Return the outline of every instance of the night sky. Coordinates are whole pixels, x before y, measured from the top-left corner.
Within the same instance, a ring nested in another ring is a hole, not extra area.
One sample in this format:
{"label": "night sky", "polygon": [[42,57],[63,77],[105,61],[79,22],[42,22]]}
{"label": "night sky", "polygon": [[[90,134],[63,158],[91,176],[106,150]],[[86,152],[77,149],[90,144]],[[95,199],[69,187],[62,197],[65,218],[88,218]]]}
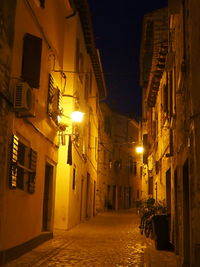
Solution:
{"label": "night sky", "polygon": [[167,6],[167,0],[138,0],[88,0],[91,9],[95,38],[96,42],[96,46],[100,51],[104,73],[108,94],[107,102],[113,110],[134,118],[139,118],[141,115],[141,89],[139,85],[139,50],[141,38],[141,33],[142,19],[144,14],[165,6]]}

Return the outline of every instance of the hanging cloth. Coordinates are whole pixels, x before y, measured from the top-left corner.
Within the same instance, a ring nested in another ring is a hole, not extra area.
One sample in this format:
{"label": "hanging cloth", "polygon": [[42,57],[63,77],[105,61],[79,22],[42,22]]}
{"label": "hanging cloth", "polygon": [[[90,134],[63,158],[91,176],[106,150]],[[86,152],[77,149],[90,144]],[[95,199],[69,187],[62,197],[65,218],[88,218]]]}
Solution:
{"label": "hanging cloth", "polygon": [[67,163],[67,164],[72,165],[72,142],[71,135],[69,135],[68,148]]}

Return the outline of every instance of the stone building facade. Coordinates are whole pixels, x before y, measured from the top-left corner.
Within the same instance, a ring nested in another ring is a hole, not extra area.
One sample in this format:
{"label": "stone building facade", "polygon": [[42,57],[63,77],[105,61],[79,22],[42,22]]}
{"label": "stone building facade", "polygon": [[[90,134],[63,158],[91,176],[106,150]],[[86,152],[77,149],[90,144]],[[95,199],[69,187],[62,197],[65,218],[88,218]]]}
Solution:
{"label": "stone building facade", "polygon": [[[0,170],[0,265],[52,237],[54,228],[67,229],[77,224],[84,218],[94,216],[96,212],[97,153],[98,137],[98,100],[105,98],[106,92],[99,54],[95,46],[90,13],[87,1],[52,0],[48,1],[36,0],[22,0],[12,1],[2,0],[0,7],[0,51],[0,149],[1,153]],[[84,123],[80,124],[73,123],[69,117],[71,112],[77,109],[85,113]]]}
{"label": "stone building facade", "polygon": [[[157,200],[164,200],[170,215],[169,225],[170,233],[170,240],[174,247],[174,251],[178,257],[179,266],[200,266],[200,260],[199,255],[200,241],[199,236],[200,232],[199,225],[199,176],[198,167],[200,158],[199,155],[199,106],[200,96],[198,88],[200,82],[198,72],[199,51],[198,47],[199,43],[199,20],[200,10],[198,1],[193,0],[183,1],[169,1],[168,8],[157,10],[144,16],[143,33],[141,48],[141,84],[143,88],[143,143],[146,150],[143,163],[143,180],[147,180],[146,195],[151,194]],[[156,34],[160,34],[160,38],[156,40]],[[164,27],[159,27],[161,22]]]}
{"label": "stone building facade", "polygon": [[101,111],[99,133],[99,156],[98,179],[98,188],[101,201],[100,202],[100,210],[109,209],[113,209],[115,210],[135,207],[136,200],[139,200],[141,196],[141,184],[140,167],[142,163],[141,156],[136,153],[135,149],[139,142],[139,124],[135,120],[112,111],[106,104],[101,103]]}

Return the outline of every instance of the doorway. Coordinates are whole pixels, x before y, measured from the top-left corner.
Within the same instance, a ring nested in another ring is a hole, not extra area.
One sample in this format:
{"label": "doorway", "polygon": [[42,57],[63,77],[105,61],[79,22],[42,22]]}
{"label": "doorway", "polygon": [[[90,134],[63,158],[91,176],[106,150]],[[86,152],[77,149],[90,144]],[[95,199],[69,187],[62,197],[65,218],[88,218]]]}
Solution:
{"label": "doorway", "polygon": [[184,266],[190,266],[190,203],[189,198],[190,200],[189,185],[189,170],[188,161],[187,159],[183,166],[183,175],[182,179],[183,185],[183,229],[184,255]]}
{"label": "doorway", "polygon": [[111,196],[111,186],[109,185],[107,185],[107,207],[108,209],[112,209],[112,201],[110,200]]}
{"label": "doorway", "polygon": [[83,215],[83,195],[84,181],[84,177],[82,177],[81,182],[81,188],[80,203],[80,221],[82,221]]}
{"label": "doorway", "polygon": [[178,180],[177,169],[175,169],[174,174],[174,205],[175,215],[174,219],[175,223],[174,243],[175,249],[176,254],[179,254],[179,221],[178,204]]}
{"label": "doorway", "polygon": [[166,199],[167,211],[170,215],[171,213],[171,169],[167,169],[169,170],[166,172]]}
{"label": "doorway", "polygon": [[94,181],[94,187],[93,200],[93,216],[97,215],[96,214],[96,181]]}
{"label": "doorway", "polygon": [[113,201],[112,199],[113,204],[112,207],[113,205],[113,210],[116,210],[116,185],[113,185]]}
{"label": "doorway", "polygon": [[47,163],[46,162],[45,173],[44,189],[43,202],[43,216],[42,231],[50,231],[52,218],[52,193],[53,175],[53,166]]}
{"label": "doorway", "polygon": [[86,187],[86,217],[90,217],[90,175],[91,174],[87,173],[87,177],[86,184],[87,182]]}
{"label": "doorway", "polygon": [[148,194],[152,196],[153,198],[153,176],[149,176],[148,179]]}

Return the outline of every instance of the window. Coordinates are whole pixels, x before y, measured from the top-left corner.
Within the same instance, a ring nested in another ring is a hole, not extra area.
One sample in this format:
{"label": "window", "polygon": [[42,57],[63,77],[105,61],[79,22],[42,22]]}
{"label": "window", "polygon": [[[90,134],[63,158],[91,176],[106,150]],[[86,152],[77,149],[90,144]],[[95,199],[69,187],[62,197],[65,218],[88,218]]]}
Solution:
{"label": "window", "polygon": [[134,162],[133,165],[133,173],[135,177],[137,174],[137,162]]}
{"label": "window", "polygon": [[98,139],[99,138],[95,137],[95,158],[96,162],[98,158]]}
{"label": "window", "polygon": [[148,194],[153,196],[153,178],[154,177],[150,176],[148,178]]}
{"label": "window", "polygon": [[79,58],[79,78],[81,82],[83,81],[84,73],[84,58],[82,53],[80,53]]}
{"label": "window", "polygon": [[22,72],[21,77],[33,88],[39,88],[40,84],[40,73],[41,61],[42,43],[42,39],[28,33],[24,35],[23,49],[22,70]]}
{"label": "window", "polygon": [[89,92],[91,96],[92,93],[92,70],[90,70],[89,84]]}
{"label": "window", "polygon": [[13,189],[18,188],[22,190],[26,191],[30,193],[34,193],[35,191],[35,182],[36,170],[37,156],[37,152],[32,149],[20,141],[18,137],[15,135],[12,136],[11,151],[11,163],[10,172],[9,183],[9,187]]}
{"label": "window", "polygon": [[91,118],[92,110],[91,108],[89,113],[88,128],[88,148],[91,149],[92,142],[91,138],[92,140],[92,131]]}
{"label": "window", "polygon": [[76,184],[76,167],[74,167],[73,170],[72,185],[72,189],[75,190]]}
{"label": "window", "polygon": [[116,160],[114,163],[114,167],[115,171],[121,170],[122,168],[122,160],[120,159],[121,160]]}
{"label": "window", "polygon": [[78,74],[80,80],[82,83],[83,77],[83,73],[84,63],[84,59],[83,54],[80,49],[80,42],[77,38],[76,47],[76,71]]}
{"label": "window", "polygon": [[79,62],[80,48],[80,42],[77,38],[76,45],[76,71],[79,72]]}
{"label": "window", "polygon": [[104,129],[105,133],[107,133],[110,137],[111,135],[111,121],[109,116],[105,116],[104,119]]}
{"label": "window", "polygon": [[107,153],[105,149],[104,148],[104,153],[103,157],[104,169],[106,167],[106,163]]}
{"label": "window", "polygon": [[49,78],[48,95],[48,96],[47,112],[49,116],[57,125],[58,123],[58,115],[60,115],[62,109],[61,106],[61,94],[59,89],[52,75],[50,73]]}
{"label": "window", "polygon": [[149,135],[145,134],[143,136],[143,145],[144,149],[143,158],[143,163],[146,164],[147,164],[148,160],[148,136]]}
{"label": "window", "polygon": [[89,84],[89,76],[86,72],[85,79],[85,86],[84,95],[86,102],[88,100],[88,96]]}
{"label": "window", "polygon": [[129,163],[130,173],[133,173],[133,160],[131,159]]}
{"label": "window", "polygon": [[143,172],[143,166],[140,166],[140,177],[142,180]]}
{"label": "window", "polygon": [[134,176],[138,175],[137,174],[137,162],[133,162],[132,158],[129,163],[130,165],[130,173],[133,173]]}
{"label": "window", "polygon": [[169,103],[170,101],[169,106],[169,111],[171,118],[173,115],[174,108],[173,103],[173,74],[171,70],[169,73],[168,71],[168,77],[169,83],[168,81],[169,87]]}
{"label": "window", "polygon": [[35,4],[39,7],[44,9],[45,7],[45,0],[35,0]]}
{"label": "window", "polygon": [[164,112],[168,113],[168,101],[169,103],[168,94],[168,82],[163,88],[163,104]]}
{"label": "window", "polygon": [[156,174],[158,174],[160,170],[160,160],[158,160],[157,162],[156,160],[155,166]]}
{"label": "window", "polygon": [[45,8],[45,0],[39,0],[40,4],[41,9],[42,8]]}
{"label": "window", "polygon": [[137,199],[139,199],[139,190],[137,188]]}

